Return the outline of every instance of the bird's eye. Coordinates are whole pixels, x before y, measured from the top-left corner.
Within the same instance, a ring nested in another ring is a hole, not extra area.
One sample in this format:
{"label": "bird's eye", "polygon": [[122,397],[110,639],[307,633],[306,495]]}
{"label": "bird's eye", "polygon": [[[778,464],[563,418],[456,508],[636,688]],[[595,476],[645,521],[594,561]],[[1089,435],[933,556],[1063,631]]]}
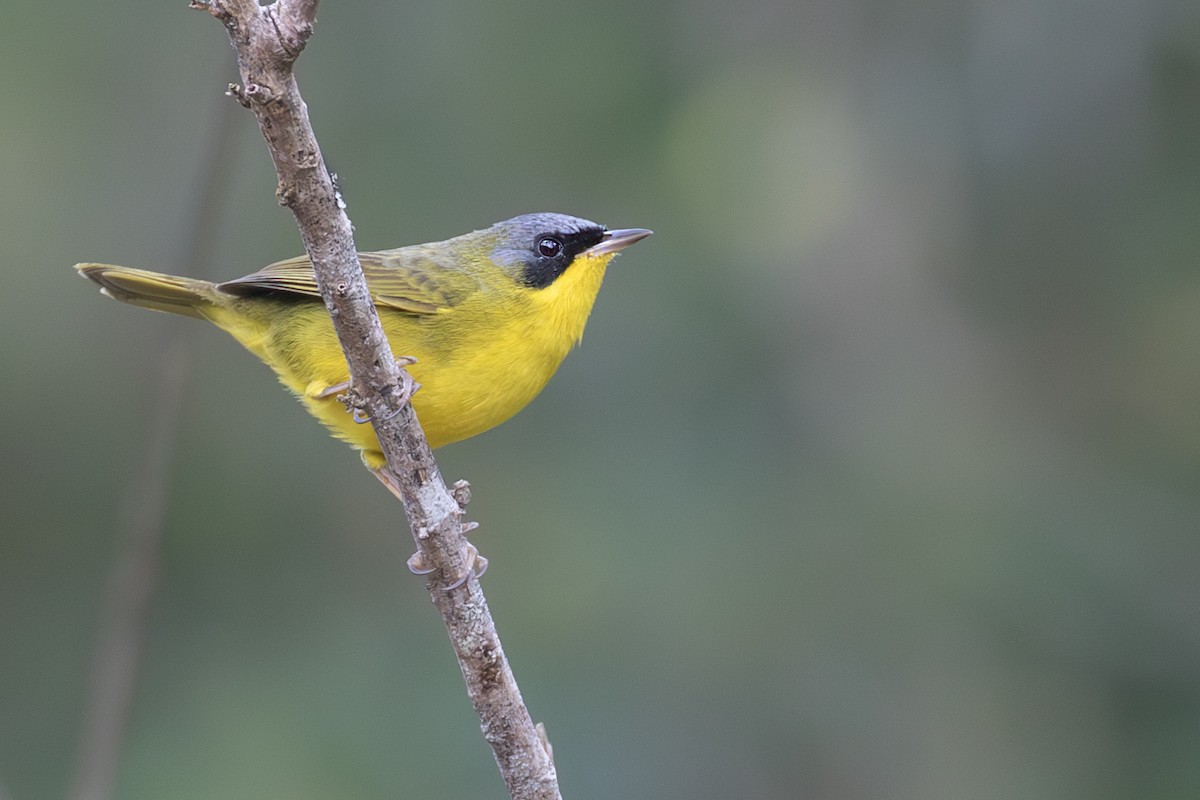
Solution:
{"label": "bird's eye", "polygon": [[553,258],[560,254],[563,248],[563,244],[559,239],[552,237],[542,237],[537,244],[537,249],[540,255],[547,258]]}

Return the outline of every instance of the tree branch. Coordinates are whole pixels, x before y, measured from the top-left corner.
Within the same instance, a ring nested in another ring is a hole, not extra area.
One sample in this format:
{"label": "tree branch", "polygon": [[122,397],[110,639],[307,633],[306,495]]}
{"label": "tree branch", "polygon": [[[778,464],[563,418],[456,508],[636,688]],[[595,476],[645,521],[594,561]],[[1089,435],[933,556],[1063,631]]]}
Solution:
{"label": "tree branch", "polygon": [[[279,180],[278,200],[293,212],[349,367],[356,403],[369,415],[393,475],[423,563],[436,569],[427,587],[445,622],[485,738],[491,748],[512,798],[560,798],[549,744],[530,718],[504,653],[479,583],[471,572],[462,511],[469,494],[463,482],[453,495],[447,488],[407,397],[402,367],[398,367],[369,296],[343,203],[326,169],[291,67],[312,34],[317,0],[280,0],[263,7],[255,0],[193,0],[192,7],[207,11],[224,24],[236,53],[243,84],[229,87],[232,95],[255,114],[273,159]],[[460,586],[450,588],[464,573],[468,577]]]}

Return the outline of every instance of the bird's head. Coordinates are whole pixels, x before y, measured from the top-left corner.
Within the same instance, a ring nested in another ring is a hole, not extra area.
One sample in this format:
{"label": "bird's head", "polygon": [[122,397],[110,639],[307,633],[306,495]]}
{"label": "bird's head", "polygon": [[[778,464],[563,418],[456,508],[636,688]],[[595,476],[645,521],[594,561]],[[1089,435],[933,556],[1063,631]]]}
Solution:
{"label": "bird's head", "polygon": [[536,213],[519,216],[496,224],[486,231],[493,246],[490,256],[492,261],[506,271],[515,282],[531,289],[545,289],[553,285],[563,276],[570,273],[599,270],[602,276],[603,269],[618,252],[651,234],[650,230],[640,228],[612,230],[591,221],[556,213]]}

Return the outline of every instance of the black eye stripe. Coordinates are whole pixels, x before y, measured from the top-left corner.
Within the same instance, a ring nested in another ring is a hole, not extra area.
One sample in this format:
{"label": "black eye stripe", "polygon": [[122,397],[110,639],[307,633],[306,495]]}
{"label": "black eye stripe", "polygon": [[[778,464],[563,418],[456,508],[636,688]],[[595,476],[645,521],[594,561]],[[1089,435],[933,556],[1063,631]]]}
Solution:
{"label": "black eye stripe", "polygon": [[528,255],[523,271],[524,284],[532,288],[545,288],[551,284],[570,267],[577,255],[603,240],[606,230],[599,225],[576,229],[551,230],[544,229],[528,240]]}

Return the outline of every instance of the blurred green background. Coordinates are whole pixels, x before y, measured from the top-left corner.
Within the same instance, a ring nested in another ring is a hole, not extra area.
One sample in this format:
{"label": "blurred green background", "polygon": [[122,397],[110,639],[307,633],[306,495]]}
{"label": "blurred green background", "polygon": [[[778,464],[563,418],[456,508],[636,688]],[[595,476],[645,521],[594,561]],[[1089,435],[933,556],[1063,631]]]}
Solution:
{"label": "blurred green background", "polygon": [[[1200,6],[1184,0],[1008,2],[444,2],[428,8],[327,1],[298,75],[328,162],[340,174],[361,249],[440,239],[527,211],[554,210],[657,231],[611,268],[584,341],[538,400],[502,428],[439,452],[445,476],[472,480],[488,597],[533,716],[547,724],[566,797],[895,799],[1197,798],[1200,782]],[[0,780],[12,800],[63,798],[71,781],[97,627],[169,353],[184,367],[185,393],[167,474],[161,572],[116,788],[119,798],[504,798],[424,583],[403,567],[412,546],[391,496],[283,392],[266,369],[215,328],[111,303],[69,269],[87,259],[229,279],[301,250],[290,215],[275,205],[273,171],[252,119],[220,94],[237,73],[221,26],[179,3],[14,3],[0,32],[5,290],[1,293]],[[221,198],[209,265],[190,263],[187,246],[223,123]]]}

